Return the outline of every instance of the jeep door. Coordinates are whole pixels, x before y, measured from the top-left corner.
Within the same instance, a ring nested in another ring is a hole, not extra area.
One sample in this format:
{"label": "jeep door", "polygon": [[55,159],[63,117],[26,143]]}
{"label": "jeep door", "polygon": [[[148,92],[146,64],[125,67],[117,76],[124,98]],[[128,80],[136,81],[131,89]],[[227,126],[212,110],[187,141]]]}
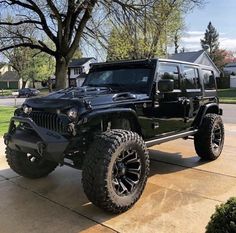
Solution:
{"label": "jeep door", "polygon": [[200,78],[200,70],[198,66],[181,64],[183,76],[182,89],[184,96],[185,101],[185,105],[184,106],[185,110],[184,115],[185,113],[185,122],[190,126],[195,118],[199,110],[201,101],[203,101],[203,91],[202,84]]}
{"label": "jeep door", "polygon": [[164,62],[160,62],[159,65],[158,76],[157,81],[164,79],[168,79],[173,80],[174,84],[174,90],[170,92],[166,93],[160,93],[158,89],[155,97],[158,104],[154,106],[153,113],[154,111],[155,120],[158,121],[159,126],[157,130],[158,135],[166,133],[174,133],[177,131],[184,131],[187,127],[185,120],[184,92],[182,90],[181,67],[179,63]]}

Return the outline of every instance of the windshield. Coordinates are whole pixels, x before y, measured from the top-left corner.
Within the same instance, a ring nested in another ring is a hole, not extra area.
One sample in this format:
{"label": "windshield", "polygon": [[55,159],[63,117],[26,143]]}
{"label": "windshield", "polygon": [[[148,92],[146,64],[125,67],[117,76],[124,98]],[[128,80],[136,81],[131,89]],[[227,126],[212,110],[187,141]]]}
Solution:
{"label": "windshield", "polygon": [[123,69],[101,70],[96,70],[89,73],[83,85],[83,86],[104,87],[109,87],[112,89],[117,89],[125,91],[130,91],[142,93],[148,93],[150,85],[152,72],[152,69],[148,68],[121,68]]}

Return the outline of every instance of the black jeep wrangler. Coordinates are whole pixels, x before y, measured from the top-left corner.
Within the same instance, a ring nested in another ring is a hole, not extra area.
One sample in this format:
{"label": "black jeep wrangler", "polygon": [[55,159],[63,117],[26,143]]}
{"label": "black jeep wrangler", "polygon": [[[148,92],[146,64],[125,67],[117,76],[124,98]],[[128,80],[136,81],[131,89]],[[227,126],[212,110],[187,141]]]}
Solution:
{"label": "black jeep wrangler", "polygon": [[46,176],[59,165],[66,165],[82,170],[82,180],[84,190],[89,200],[97,206],[114,213],[120,213],[129,209],[140,197],[146,184],[149,171],[149,160],[148,147],[180,138],[186,139],[190,138],[194,140],[196,152],[202,159],[215,160],[220,156],[224,142],[224,129],[221,117],[222,113],[217,96],[214,72],[209,67],[171,60],[153,59],[149,60],[128,61],[93,64],[89,73],[82,87],[61,90],[42,98],[27,99],[21,108],[17,109],[11,119],[8,133],[4,137],[6,146],[6,155],[9,166],[20,175],[30,178],[38,178]]}

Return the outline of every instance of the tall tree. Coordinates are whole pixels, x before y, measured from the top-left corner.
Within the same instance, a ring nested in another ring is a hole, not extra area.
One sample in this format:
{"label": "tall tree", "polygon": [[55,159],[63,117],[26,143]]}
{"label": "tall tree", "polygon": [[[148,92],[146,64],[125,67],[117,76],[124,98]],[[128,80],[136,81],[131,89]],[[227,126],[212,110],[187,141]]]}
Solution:
{"label": "tall tree", "polygon": [[202,47],[209,55],[213,61],[219,69],[223,69],[223,68],[225,64],[225,58],[227,54],[225,50],[220,49],[219,34],[216,29],[212,24],[213,23],[209,22],[203,39],[201,39],[201,43]]}
{"label": "tall tree", "polygon": [[201,45],[204,50],[208,51],[210,57],[214,60],[214,56],[215,52],[219,50],[219,34],[214,26],[213,26],[211,22],[209,22],[203,39],[201,39]]}
{"label": "tall tree", "polygon": [[[131,12],[134,14],[143,8],[141,1],[127,0],[80,0],[61,0],[57,1],[53,0],[0,0],[0,8],[9,14],[13,12],[16,16],[14,22],[10,21],[9,22],[3,13],[0,21],[0,25],[4,33],[0,38],[2,42],[0,52],[9,49],[21,47],[26,47],[39,50],[48,54],[54,57],[56,61],[56,71],[57,89],[64,88],[66,85],[66,80],[68,65],[70,60],[79,46],[83,38],[87,35],[92,34],[96,31],[97,27],[101,26],[100,21],[96,25],[96,27],[91,23],[94,15],[94,22],[100,18],[106,19],[108,15],[116,14],[117,10],[124,13]],[[21,34],[19,28],[23,27],[27,27],[30,25],[34,27],[37,40],[32,40],[30,36]],[[55,49],[52,49],[47,46],[42,38],[49,38],[54,45]]]}

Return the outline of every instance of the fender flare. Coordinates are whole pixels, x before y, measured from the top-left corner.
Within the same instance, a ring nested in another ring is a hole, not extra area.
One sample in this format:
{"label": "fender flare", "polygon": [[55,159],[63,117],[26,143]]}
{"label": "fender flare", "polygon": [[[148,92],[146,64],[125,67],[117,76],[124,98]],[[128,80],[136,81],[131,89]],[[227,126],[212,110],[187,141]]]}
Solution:
{"label": "fender flare", "polygon": [[202,123],[204,117],[207,113],[209,109],[213,109],[215,110],[209,112],[211,113],[215,113],[221,115],[223,115],[223,111],[219,106],[217,103],[211,103],[207,104],[203,106],[201,106],[195,119],[193,123],[193,126],[200,126]]}
{"label": "fender flare", "polygon": [[131,108],[115,108],[111,109],[107,109],[95,110],[91,112],[81,116],[82,118],[83,123],[87,123],[95,119],[96,118],[100,118],[104,117],[105,118],[110,118],[113,114],[115,118],[119,118],[120,116],[124,116],[128,119],[129,119],[132,124],[133,127],[135,127],[135,131],[141,135],[141,127],[138,120],[138,117],[135,111]]}

